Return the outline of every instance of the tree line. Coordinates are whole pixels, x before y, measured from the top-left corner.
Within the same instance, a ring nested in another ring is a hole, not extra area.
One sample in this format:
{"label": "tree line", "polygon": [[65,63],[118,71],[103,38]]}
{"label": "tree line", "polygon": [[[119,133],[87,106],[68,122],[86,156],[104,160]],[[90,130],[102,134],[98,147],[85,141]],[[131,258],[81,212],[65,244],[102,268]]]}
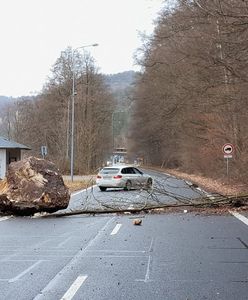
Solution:
{"label": "tree line", "polygon": [[[128,133],[129,149],[134,157],[140,157],[148,164],[171,168],[179,168],[187,172],[197,172],[210,177],[219,177],[225,175],[225,165],[221,146],[227,142],[235,144],[235,153],[229,163],[233,176],[244,180],[247,173],[248,145],[248,112],[247,99],[248,77],[248,1],[238,0],[176,0],[164,1],[165,5],[156,21],[154,33],[150,36],[145,38],[142,47],[136,52],[136,61],[141,67],[141,73],[135,75],[136,81],[127,95],[125,103],[121,102],[121,110],[127,106],[132,115]],[[71,129],[72,69],[74,65],[76,93],[75,101],[75,173],[90,173],[101,165],[112,150],[113,142],[113,113],[115,109],[115,100],[89,53],[82,54],[69,48],[62,52],[53,66],[51,74],[41,93],[32,99],[23,99],[8,107],[4,114],[5,135],[17,141],[31,146],[33,155],[40,153],[40,145],[48,146],[48,158],[55,162],[63,172],[69,172],[70,167]]]}
{"label": "tree line", "polygon": [[142,71],[137,81],[133,99],[133,110],[131,141],[131,151],[144,159],[149,164],[181,169],[188,172],[197,172],[210,177],[218,177],[225,174],[225,165],[221,146],[227,142],[235,144],[235,152],[231,161],[232,175],[242,179],[247,172],[248,148],[248,109],[247,100],[248,78],[248,1],[236,0],[178,0],[172,5],[165,6],[158,17],[153,35],[145,39],[143,45],[136,54],[137,63],[142,67]]}
{"label": "tree line", "polygon": [[41,93],[31,99],[21,99],[5,108],[3,123],[5,127],[5,135],[9,138],[30,146],[32,149],[30,153],[36,156],[40,156],[40,146],[45,145],[48,149],[48,154],[47,159],[54,161],[63,173],[69,172],[70,168],[71,147],[72,99],[73,71],[75,78],[75,115],[74,138],[74,154],[75,160],[74,165],[75,173],[83,174],[93,172],[102,165],[112,150],[112,114],[114,110],[114,99],[109,88],[105,83],[103,77],[99,72],[92,57],[89,52],[84,51],[83,53],[67,48],[56,61],[52,68],[51,73]]}

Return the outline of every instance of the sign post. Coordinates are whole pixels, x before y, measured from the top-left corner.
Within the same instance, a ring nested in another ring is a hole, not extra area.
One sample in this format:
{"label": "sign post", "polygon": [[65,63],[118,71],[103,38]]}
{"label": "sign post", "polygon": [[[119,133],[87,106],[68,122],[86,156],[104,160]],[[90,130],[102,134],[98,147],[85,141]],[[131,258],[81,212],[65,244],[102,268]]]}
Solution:
{"label": "sign post", "polygon": [[47,146],[41,146],[41,154],[43,159],[45,159],[45,157],[47,154]]}
{"label": "sign post", "polygon": [[222,149],[223,155],[224,153],[224,157],[226,160],[226,174],[228,178],[229,175],[229,159],[232,158],[232,153],[233,155],[234,148],[233,144],[229,143],[227,143],[223,145]]}

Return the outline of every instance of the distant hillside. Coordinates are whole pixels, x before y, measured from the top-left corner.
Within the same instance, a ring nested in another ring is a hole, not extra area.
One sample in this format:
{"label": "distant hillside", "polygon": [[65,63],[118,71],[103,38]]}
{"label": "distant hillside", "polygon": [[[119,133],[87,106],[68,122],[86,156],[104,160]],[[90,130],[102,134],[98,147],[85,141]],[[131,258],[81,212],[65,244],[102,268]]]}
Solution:
{"label": "distant hillside", "polygon": [[4,96],[0,96],[0,112],[9,102],[10,104],[10,102],[12,98]]}
{"label": "distant hillside", "polygon": [[124,72],[120,72],[122,73],[104,75],[105,80],[107,84],[114,92],[117,90],[123,90],[127,88],[130,88],[131,86],[134,82],[135,78],[137,75],[138,74],[134,71],[126,71]]}
{"label": "distant hillside", "polygon": [[116,110],[123,110],[127,109],[130,105],[130,99],[132,94],[132,90],[134,86],[135,80],[139,73],[134,71],[126,71],[121,73],[113,74],[103,75],[106,83],[110,88],[116,100]]}
{"label": "distant hillside", "polygon": [[112,116],[113,120],[113,125],[112,123],[113,131],[113,141],[114,147],[122,147],[127,148],[127,143],[128,131],[130,119],[130,111],[134,85],[137,77],[139,73],[132,71],[127,71],[121,73],[105,75],[104,76],[106,84],[111,88],[114,97],[116,102],[115,111]]}
{"label": "distant hillside", "polygon": [[33,100],[37,97],[33,96],[29,96],[17,97],[18,98],[4,96],[0,95],[0,112],[1,114],[1,110],[5,107],[6,107],[7,104],[9,104],[13,103],[17,101],[28,100]]}

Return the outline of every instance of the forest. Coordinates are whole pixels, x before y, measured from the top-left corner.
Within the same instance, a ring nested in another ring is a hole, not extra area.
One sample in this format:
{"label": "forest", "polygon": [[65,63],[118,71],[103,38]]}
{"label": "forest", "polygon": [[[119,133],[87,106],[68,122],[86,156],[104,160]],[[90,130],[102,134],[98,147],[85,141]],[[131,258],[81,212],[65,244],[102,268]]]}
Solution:
{"label": "forest", "polygon": [[177,168],[189,173],[196,173],[213,178],[225,176],[225,161],[221,147],[226,143],[232,143],[234,147],[233,157],[229,160],[231,173],[231,177],[242,181],[246,181],[248,154],[248,107],[247,103],[248,75],[247,71],[248,63],[248,2],[240,0],[178,0],[171,6],[165,6],[156,22],[156,27],[153,35],[144,39],[143,46],[137,51],[136,56],[137,63],[141,66],[142,72],[136,82],[133,98],[133,109],[130,140],[130,150],[144,160],[146,164],[169,168]]}
{"label": "forest", "polygon": [[123,75],[130,81],[126,91],[120,77],[114,84],[122,88],[119,94],[117,89],[111,90],[107,83],[113,81],[99,72],[94,60],[88,52],[74,52],[70,47],[63,51],[53,66],[49,77],[41,93],[33,98],[22,99],[5,108],[3,122],[7,137],[31,146],[33,155],[39,153],[41,145],[48,145],[48,158],[55,162],[64,173],[68,173],[70,168],[72,90],[73,70],[75,77],[75,173],[90,173],[102,166],[113,150],[114,116],[123,111],[127,112],[129,123],[125,139],[129,152],[134,157],[139,157],[147,165],[181,170],[187,173],[201,174],[210,178],[226,177],[226,163],[221,147],[228,142],[234,145],[234,155],[229,160],[231,177],[244,182],[247,174],[248,148],[248,108],[247,101],[248,79],[248,1],[238,0],[179,0],[175,1],[164,1],[164,5],[155,23],[153,35],[142,37],[143,44],[135,53],[135,60],[140,69],[138,73],[127,72]]}

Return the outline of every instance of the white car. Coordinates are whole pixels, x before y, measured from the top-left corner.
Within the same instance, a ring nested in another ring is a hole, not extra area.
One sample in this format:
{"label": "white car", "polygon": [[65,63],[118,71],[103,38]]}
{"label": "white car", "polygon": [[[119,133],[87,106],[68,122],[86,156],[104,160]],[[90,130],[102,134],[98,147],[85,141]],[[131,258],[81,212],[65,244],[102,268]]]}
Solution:
{"label": "white car", "polygon": [[132,188],[144,188],[144,187],[148,189],[152,188],[153,181],[152,177],[144,173],[137,168],[132,166],[124,165],[120,165],[122,166],[117,166],[105,167],[99,172],[96,179],[96,183],[98,187],[99,187],[101,191],[106,191],[107,188],[124,188],[125,190],[129,190]]}

